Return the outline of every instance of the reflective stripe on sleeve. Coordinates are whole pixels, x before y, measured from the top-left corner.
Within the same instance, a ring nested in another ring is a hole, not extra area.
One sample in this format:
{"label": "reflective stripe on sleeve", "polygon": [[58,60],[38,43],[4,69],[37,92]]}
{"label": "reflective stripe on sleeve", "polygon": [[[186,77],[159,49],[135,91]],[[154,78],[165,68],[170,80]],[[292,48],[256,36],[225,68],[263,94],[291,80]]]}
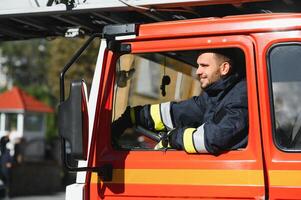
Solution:
{"label": "reflective stripe on sleeve", "polygon": [[204,129],[204,124],[197,128],[198,129],[194,132],[193,136],[194,144],[197,151],[197,152],[202,153],[208,153],[208,152],[205,146]]}
{"label": "reflective stripe on sleeve", "polygon": [[197,151],[194,145],[193,136],[194,133],[196,129],[194,128],[188,128],[186,129],[185,130],[183,136],[183,142],[184,148],[187,153],[197,153]]}
{"label": "reflective stripe on sleeve", "polygon": [[165,102],[167,103],[162,103],[160,107],[161,112],[162,120],[167,130],[170,130],[174,128],[172,122],[170,111],[170,102]]}
{"label": "reflective stripe on sleeve", "polygon": [[160,104],[154,104],[156,105],[151,105],[150,108],[150,113],[152,118],[154,122],[154,129],[158,131],[164,130],[165,127],[161,119],[160,110]]}

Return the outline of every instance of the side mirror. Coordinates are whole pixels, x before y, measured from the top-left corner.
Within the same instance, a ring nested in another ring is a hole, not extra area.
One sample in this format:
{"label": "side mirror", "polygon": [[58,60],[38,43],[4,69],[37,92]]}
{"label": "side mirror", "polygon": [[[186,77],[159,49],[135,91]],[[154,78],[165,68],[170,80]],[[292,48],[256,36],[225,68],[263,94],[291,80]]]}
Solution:
{"label": "side mirror", "polygon": [[[71,154],[71,158],[78,160],[87,160],[88,138],[88,122],[87,91],[85,82],[82,80],[78,81],[72,81],[70,88],[69,98],[62,102],[61,102],[58,108],[59,116],[59,133],[65,144],[66,140],[70,145]],[[66,153],[64,149],[63,150],[64,154]],[[64,144],[63,147],[66,148]]]}

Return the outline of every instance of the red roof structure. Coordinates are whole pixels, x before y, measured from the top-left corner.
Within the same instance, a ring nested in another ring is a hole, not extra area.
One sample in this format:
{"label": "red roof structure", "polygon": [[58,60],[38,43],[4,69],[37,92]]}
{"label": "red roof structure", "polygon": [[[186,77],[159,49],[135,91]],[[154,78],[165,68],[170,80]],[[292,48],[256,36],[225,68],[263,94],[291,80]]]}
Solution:
{"label": "red roof structure", "polygon": [[23,91],[19,88],[14,86],[11,90],[4,92],[0,95],[0,111],[28,111],[35,112],[52,113],[53,109],[44,103],[36,99]]}

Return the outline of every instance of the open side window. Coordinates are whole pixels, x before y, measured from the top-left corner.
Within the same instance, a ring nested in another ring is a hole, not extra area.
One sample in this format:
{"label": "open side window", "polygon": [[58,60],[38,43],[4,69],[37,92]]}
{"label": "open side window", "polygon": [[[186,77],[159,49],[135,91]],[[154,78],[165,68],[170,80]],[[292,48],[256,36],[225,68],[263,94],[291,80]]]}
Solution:
{"label": "open side window", "polygon": [[[114,98],[113,105],[112,122],[120,117],[125,110],[127,106],[133,107],[138,105],[157,104],[165,102],[177,102],[184,101],[193,97],[201,95],[203,92],[200,86],[199,78],[196,74],[198,65],[196,60],[203,49],[198,49],[194,50],[161,52],[157,52],[136,54],[127,54],[123,55],[117,60],[116,65],[115,93]],[[145,130],[134,128],[127,128],[117,142],[112,138],[114,149],[140,150],[153,150],[158,142],[145,134]],[[235,69],[239,75],[243,78],[245,77],[245,60],[243,51],[238,48],[229,48],[228,51],[233,51],[235,56],[235,65],[240,67]],[[117,134],[113,132],[112,135]]]}

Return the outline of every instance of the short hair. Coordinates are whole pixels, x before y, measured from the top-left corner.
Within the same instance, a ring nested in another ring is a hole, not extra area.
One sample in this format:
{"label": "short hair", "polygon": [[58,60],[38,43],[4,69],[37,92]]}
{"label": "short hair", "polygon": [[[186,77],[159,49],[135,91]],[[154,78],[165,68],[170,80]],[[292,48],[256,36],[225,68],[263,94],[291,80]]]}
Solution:
{"label": "short hair", "polygon": [[204,53],[214,53],[217,58],[224,62],[229,62],[229,63],[231,66],[230,73],[235,72],[239,73],[239,74],[244,76],[245,72],[245,59],[244,54],[242,50],[238,48],[220,48],[216,49],[205,49],[200,51],[199,54],[200,55]]}

